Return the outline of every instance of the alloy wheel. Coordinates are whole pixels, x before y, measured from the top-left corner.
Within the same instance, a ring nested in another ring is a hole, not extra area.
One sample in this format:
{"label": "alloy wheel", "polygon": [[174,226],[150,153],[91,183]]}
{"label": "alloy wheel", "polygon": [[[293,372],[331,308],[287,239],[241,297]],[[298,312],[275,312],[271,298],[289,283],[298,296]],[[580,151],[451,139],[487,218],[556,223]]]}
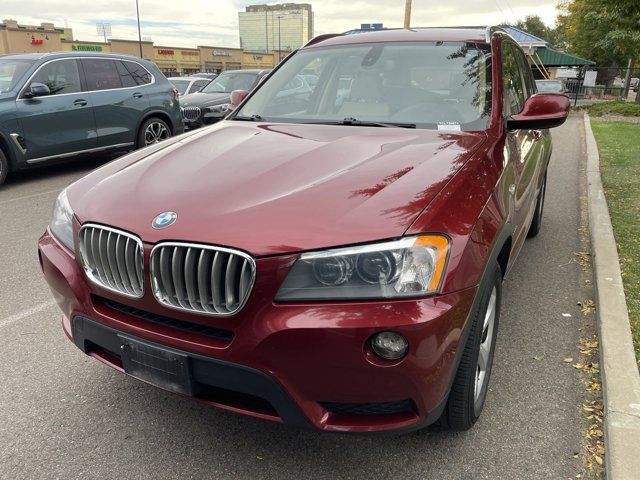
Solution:
{"label": "alloy wheel", "polygon": [[163,123],[159,122],[151,122],[147,127],[144,134],[145,146],[148,146],[159,142],[165,140],[170,137],[167,127]]}
{"label": "alloy wheel", "polygon": [[482,402],[482,394],[488,380],[487,373],[490,367],[489,362],[490,362],[493,339],[493,334],[495,323],[496,313],[497,291],[494,285],[486,310],[483,323],[480,346],[479,346],[474,393],[474,403],[476,407]]}

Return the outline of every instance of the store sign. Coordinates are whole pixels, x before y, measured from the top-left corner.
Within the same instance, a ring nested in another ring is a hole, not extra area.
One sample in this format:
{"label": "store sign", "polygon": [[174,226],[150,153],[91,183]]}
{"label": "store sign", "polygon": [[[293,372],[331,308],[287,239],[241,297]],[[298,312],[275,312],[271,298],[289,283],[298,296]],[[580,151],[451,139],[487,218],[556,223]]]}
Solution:
{"label": "store sign", "polygon": [[159,49],[158,52],[158,54],[163,55],[174,55],[174,50],[170,49]]}
{"label": "store sign", "polygon": [[89,51],[102,52],[102,46],[96,45],[74,45],[76,44],[72,45],[72,51]]}
{"label": "store sign", "polygon": [[183,50],[182,52],[181,50],[181,54],[187,56],[198,56],[199,54],[199,52],[197,51],[187,51]]}
{"label": "store sign", "polygon": [[252,59],[256,61],[262,61],[263,59],[263,55],[252,55]]}
{"label": "store sign", "polygon": [[39,38],[41,39],[32,38],[31,40],[31,44],[34,45],[43,45],[43,39]]}
{"label": "store sign", "polygon": [[212,52],[213,56],[218,56],[231,57],[232,55],[230,52],[217,50],[213,50]]}
{"label": "store sign", "polygon": [[578,76],[578,69],[570,68],[558,68],[556,71],[556,77],[559,78],[577,78]]}

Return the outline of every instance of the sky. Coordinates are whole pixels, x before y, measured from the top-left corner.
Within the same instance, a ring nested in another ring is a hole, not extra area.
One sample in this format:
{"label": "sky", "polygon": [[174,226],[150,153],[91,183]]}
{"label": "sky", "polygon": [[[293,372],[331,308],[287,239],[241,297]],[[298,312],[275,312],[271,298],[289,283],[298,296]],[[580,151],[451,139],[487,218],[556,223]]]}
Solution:
{"label": "sky", "polygon": [[[143,37],[150,37],[156,45],[183,47],[194,47],[199,45],[239,47],[238,24],[238,12],[248,5],[262,3],[283,3],[275,1],[252,0],[247,1],[233,0],[139,0]],[[57,26],[72,27],[75,39],[87,41],[101,41],[102,37],[96,34],[96,22],[110,23],[113,38],[137,39],[135,0],[27,0],[1,0],[0,15],[2,19],[15,19],[21,24],[39,24],[43,22],[52,22]],[[494,25],[507,21],[514,22],[530,14],[537,14],[551,27],[555,21],[557,0],[413,0],[412,26]],[[405,0],[305,0],[312,4],[315,15],[315,34],[341,32],[359,27],[361,23],[382,23],[387,27],[402,27]],[[26,2],[30,8],[25,9]]]}

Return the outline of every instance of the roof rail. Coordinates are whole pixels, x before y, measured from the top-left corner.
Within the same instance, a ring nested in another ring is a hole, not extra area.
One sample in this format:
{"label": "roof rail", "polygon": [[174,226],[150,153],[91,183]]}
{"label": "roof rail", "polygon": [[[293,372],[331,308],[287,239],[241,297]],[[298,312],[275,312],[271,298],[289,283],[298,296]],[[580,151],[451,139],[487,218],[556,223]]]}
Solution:
{"label": "roof rail", "polygon": [[341,33],[328,33],[330,34],[325,34],[319,35],[313,38],[301,47],[304,48],[315,44],[328,39],[344,35]]}

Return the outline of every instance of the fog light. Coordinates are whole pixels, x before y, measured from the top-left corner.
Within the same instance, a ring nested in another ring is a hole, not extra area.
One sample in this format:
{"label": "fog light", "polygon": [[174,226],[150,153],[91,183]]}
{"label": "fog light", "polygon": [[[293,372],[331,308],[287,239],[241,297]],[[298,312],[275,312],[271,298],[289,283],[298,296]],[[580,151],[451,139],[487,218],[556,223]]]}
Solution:
{"label": "fog light", "polygon": [[405,337],[395,332],[386,331],[377,334],[372,337],[370,341],[371,347],[376,354],[382,358],[389,360],[396,360],[402,358],[406,353],[408,349],[408,343]]}

